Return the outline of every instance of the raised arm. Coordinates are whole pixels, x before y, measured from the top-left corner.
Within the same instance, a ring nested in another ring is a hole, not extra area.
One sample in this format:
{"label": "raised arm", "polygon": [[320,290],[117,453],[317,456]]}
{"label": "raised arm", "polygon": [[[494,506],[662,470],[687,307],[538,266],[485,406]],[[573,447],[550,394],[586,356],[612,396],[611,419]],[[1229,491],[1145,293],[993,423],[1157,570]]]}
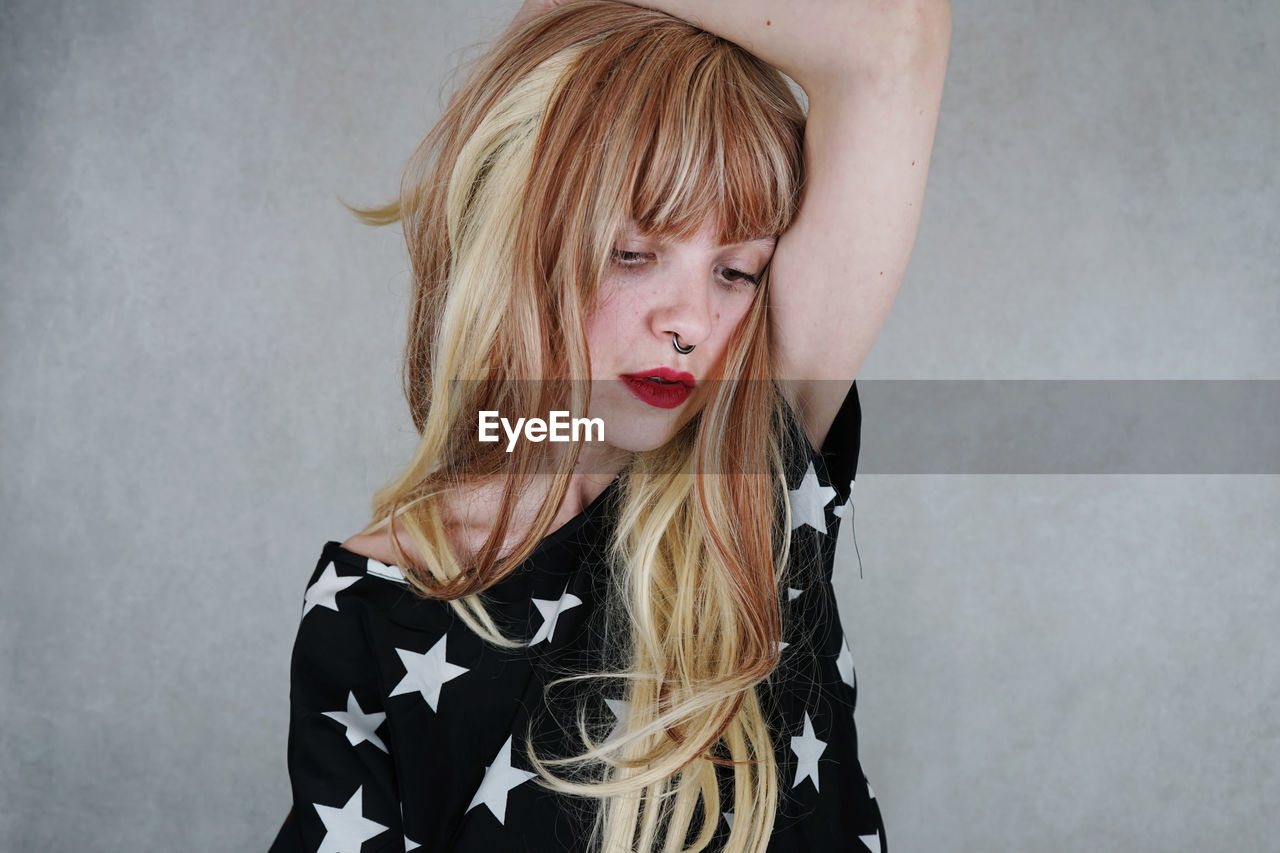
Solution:
{"label": "raised arm", "polygon": [[[917,231],[949,51],[951,13],[949,0],[637,0],[637,4],[670,13],[738,44],[793,78],[810,98],[805,144],[806,186],[798,217],[779,241],[771,266],[771,308],[782,376],[811,441],[820,446],[849,387],[885,321],[905,271]],[[521,11],[522,17],[556,4],[554,0],[529,0]]]}
{"label": "raised arm", "polygon": [[820,446],[843,398],[886,319],[906,269],[919,222],[948,55],[952,13],[948,0],[813,0],[785,4],[755,0],[725,2],[645,1],[738,43],[793,78],[808,94],[810,106],[805,143],[806,187],[798,218],[779,242],[772,264],[772,313],[782,372],[812,442]]}

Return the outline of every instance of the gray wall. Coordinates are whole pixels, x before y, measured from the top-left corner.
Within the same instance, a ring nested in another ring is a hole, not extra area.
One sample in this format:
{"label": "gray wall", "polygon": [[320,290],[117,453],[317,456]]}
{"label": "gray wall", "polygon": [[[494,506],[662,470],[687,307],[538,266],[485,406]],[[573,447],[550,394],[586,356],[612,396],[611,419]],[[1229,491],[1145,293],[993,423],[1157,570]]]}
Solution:
{"label": "gray wall", "polygon": [[[514,2],[293,3],[13,0],[0,6],[0,194],[1,370],[0,849],[17,851],[264,850],[289,805],[285,760],[288,657],[304,584],[325,539],[346,537],[365,522],[368,496],[405,458],[414,440],[396,382],[407,265],[396,232],[359,227],[337,203],[387,200],[404,161],[438,110],[448,70],[509,17]],[[1280,477],[1215,475],[943,476],[864,474],[855,494],[860,579],[851,535],[842,538],[841,605],[859,668],[863,760],[883,806],[894,850],[1192,851],[1272,849],[1280,740],[1280,592]],[[952,58],[923,225],[898,306],[862,373],[866,379],[1280,379],[1280,268],[1277,167],[1280,6],[1269,2],[1085,3],[957,3]],[[869,406],[864,460],[869,468],[891,427]]]}

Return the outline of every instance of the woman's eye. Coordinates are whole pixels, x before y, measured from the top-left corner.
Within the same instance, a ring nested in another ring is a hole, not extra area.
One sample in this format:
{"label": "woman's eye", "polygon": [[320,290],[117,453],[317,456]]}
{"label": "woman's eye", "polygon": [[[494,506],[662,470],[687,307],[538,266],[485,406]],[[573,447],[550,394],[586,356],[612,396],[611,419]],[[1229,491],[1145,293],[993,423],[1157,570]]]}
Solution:
{"label": "woman's eye", "polygon": [[616,248],[612,250],[611,255],[613,262],[624,266],[635,266],[644,263],[648,258],[647,253],[633,251],[621,250]]}
{"label": "woman's eye", "polygon": [[725,267],[720,267],[720,274],[725,280],[734,283],[744,283],[752,285],[759,285],[759,277],[739,270]]}

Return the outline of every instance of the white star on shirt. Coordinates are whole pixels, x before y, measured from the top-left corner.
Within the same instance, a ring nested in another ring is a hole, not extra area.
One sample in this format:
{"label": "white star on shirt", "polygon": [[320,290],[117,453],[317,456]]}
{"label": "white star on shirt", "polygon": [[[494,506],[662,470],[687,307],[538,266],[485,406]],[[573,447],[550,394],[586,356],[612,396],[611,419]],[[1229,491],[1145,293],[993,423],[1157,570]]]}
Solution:
{"label": "white star on shirt", "polygon": [[419,692],[434,711],[438,710],[441,687],[445,683],[471,670],[446,662],[447,633],[437,641],[427,653],[423,654],[397,648],[395,650],[406,670],[406,674],[389,695],[394,696]]}
{"label": "white star on shirt", "polygon": [[406,584],[406,580],[403,574],[399,568],[393,565],[383,563],[373,558],[367,558],[366,571],[369,574],[404,585]]}
{"label": "white star on shirt", "polygon": [[511,753],[512,739],[510,734],[492,764],[486,768],[486,773],[482,781],[466,811],[468,812],[477,805],[484,804],[498,820],[504,826],[508,792],[538,774],[511,766]]}
{"label": "white star on shirt", "polygon": [[[413,841],[405,833],[403,836],[405,853],[419,849],[421,845]],[[403,802],[400,803],[401,822],[402,828],[405,824]]]}
{"label": "white star on shirt", "polygon": [[730,830],[732,830],[733,826],[734,818],[734,812],[723,812],[723,816]]}
{"label": "white star on shirt", "polygon": [[827,744],[816,738],[811,720],[806,711],[804,718],[804,735],[792,737],[790,747],[797,757],[797,772],[793,787],[797,787],[805,778],[811,779],[816,790],[819,790],[818,760],[825,750]]}
{"label": "white star on shirt", "polygon": [[335,720],[346,729],[345,736],[353,747],[366,740],[385,753],[388,749],[383,742],[375,733],[376,729],[385,719],[385,713],[377,712],[366,714],[359,705],[353,692],[350,692],[347,702],[346,711],[323,712],[323,715]]}
{"label": "white star on shirt", "polygon": [[878,834],[859,836],[859,840],[865,845],[870,853],[881,853],[880,839]]}
{"label": "white star on shirt", "polygon": [[388,828],[364,817],[362,811],[362,785],[341,809],[316,803],[313,804],[327,831],[316,853],[359,853],[364,842],[376,836]]}
{"label": "white star on shirt", "polygon": [[835,488],[822,485],[819,481],[812,461],[810,461],[802,481],[796,490],[789,491],[792,514],[792,530],[807,524],[818,532],[825,535],[827,531],[825,512],[826,508],[836,496]]}
{"label": "white star on shirt", "polygon": [[788,600],[790,601],[794,600],[803,594],[804,590],[789,587],[787,591],[788,593]]}
{"label": "white star on shirt", "polygon": [[855,481],[850,480],[849,492],[850,496],[848,500],[842,503],[833,509],[833,513],[839,518],[842,518],[848,508],[852,505],[853,491],[855,485]]}
{"label": "white star on shirt", "polygon": [[560,615],[565,611],[582,604],[582,600],[575,595],[568,593],[567,587],[558,600],[548,600],[533,598],[532,602],[543,617],[543,623],[530,641],[530,645],[544,641],[551,642]]}
{"label": "white star on shirt", "polygon": [[338,576],[334,566],[331,562],[324,570],[314,584],[307,589],[304,598],[303,618],[316,606],[323,606],[336,612],[339,610],[336,600],[336,594],[346,589],[360,580],[360,576]]}
{"label": "white star on shirt", "polygon": [[616,721],[614,726],[605,742],[612,741],[622,731],[625,726],[630,709],[630,703],[622,699],[614,699],[605,697],[604,701],[615,718]]}
{"label": "white star on shirt", "polygon": [[846,638],[842,635],[842,643],[841,650],[837,658],[836,663],[842,680],[851,687],[856,687],[856,678],[853,661],[853,657]]}

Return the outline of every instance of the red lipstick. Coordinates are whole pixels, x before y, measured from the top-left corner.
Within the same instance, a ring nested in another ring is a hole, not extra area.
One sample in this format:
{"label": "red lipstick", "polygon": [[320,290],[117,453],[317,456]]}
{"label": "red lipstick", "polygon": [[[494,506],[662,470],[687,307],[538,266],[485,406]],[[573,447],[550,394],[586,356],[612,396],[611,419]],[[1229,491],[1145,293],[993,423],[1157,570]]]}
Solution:
{"label": "red lipstick", "polygon": [[649,370],[620,376],[632,394],[645,403],[660,408],[669,409],[678,407],[687,400],[696,384],[694,376],[686,372],[676,370],[666,367],[659,367]]}

